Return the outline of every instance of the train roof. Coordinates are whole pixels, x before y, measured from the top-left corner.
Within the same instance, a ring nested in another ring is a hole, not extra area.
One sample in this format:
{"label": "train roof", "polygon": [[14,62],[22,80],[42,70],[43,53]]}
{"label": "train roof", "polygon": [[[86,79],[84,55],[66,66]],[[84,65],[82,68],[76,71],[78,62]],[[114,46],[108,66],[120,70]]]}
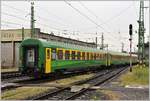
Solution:
{"label": "train roof", "polygon": [[[95,52],[107,53],[107,51],[103,50],[101,50],[94,48],[83,46],[77,45],[66,43],[54,41],[49,40],[49,41],[42,39],[37,39],[29,38],[31,39],[27,39],[23,41],[22,40],[21,46],[28,45],[39,45],[43,47],[49,47],[58,48],[62,48],[76,50],[84,51]],[[129,56],[129,54],[128,53],[124,53],[112,51],[108,51],[109,54],[114,55],[120,55]]]}
{"label": "train roof", "polygon": [[96,48],[85,47],[83,46],[77,45],[66,43],[54,41],[50,41],[52,40],[48,41],[43,39],[33,39],[32,38],[24,40],[21,44],[22,46],[25,45],[38,45],[36,44],[43,46],[41,47],[46,47],[61,48],[70,49],[84,51],[89,51],[94,52],[92,51],[96,52],[100,52],[105,53],[107,52],[101,50],[97,50]]}

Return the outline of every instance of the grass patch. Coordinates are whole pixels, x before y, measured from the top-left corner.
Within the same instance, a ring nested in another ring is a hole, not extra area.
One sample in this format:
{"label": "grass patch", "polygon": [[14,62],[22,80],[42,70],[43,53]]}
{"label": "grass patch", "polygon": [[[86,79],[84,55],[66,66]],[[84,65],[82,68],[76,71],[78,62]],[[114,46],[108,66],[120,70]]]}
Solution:
{"label": "grass patch", "polygon": [[137,65],[138,66],[134,66],[132,69],[132,72],[128,72],[120,77],[119,79],[120,79],[122,85],[148,85],[149,83],[149,68],[148,67],[144,67],[142,68]]}
{"label": "grass patch", "polygon": [[49,87],[21,87],[11,90],[6,91],[1,94],[1,99],[6,100],[21,100],[31,96],[35,96],[36,95],[46,91],[50,89],[53,89]]}
{"label": "grass patch", "polygon": [[50,82],[44,84],[49,84],[57,86],[57,85],[60,86],[65,86],[70,84],[74,82],[75,82],[89,78],[95,75],[92,73],[88,74],[86,74],[77,76],[69,77],[71,78],[66,78],[58,80],[57,80]]}

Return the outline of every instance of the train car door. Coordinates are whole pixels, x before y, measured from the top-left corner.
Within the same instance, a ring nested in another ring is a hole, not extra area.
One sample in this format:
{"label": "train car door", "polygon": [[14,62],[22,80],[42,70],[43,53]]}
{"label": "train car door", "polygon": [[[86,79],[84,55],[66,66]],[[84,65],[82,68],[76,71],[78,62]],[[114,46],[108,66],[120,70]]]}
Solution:
{"label": "train car door", "polygon": [[105,55],[106,62],[106,66],[109,66],[109,54],[107,52]]}
{"label": "train car door", "polygon": [[51,71],[51,48],[46,48],[46,55],[45,56],[46,60],[46,64],[45,67],[46,65],[45,69],[45,73],[50,73]]}
{"label": "train car door", "polygon": [[106,64],[104,65],[108,66],[108,59],[107,54],[104,54]]}

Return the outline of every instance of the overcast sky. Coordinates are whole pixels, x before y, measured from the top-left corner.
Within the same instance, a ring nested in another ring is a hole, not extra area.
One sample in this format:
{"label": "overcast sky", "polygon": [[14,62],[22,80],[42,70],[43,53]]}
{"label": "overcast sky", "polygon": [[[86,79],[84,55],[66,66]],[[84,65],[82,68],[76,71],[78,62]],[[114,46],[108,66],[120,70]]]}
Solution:
{"label": "overcast sky", "polygon": [[[103,32],[104,34],[104,42],[105,44],[109,44],[109,48],[110,50],[121,51],[121,43],[123,42],[125,46],[124,47],[124,51],[129,51],[129,39],[128,28],[129,24],[133,24],[134,33],[133,34],[133,50],[138,48],[136,47],[138,40],[138,34],[134,32],[138,30],[138,25],[137,21],[139,18],[139,1],[66,1],[68,2],[62,1],[36,1],[34,2],[35,10],[35,17],[36,21],[35,23],[35,27],[41,29],[41,31],[48,33],[52,32],[56,35],[62,36],[89,42],[94,42],[96,35],[98,38],[98,42],[100,45],[101,41],[101,36]],[[2,1],[2,11],[1,18],[2,24],[1,28],[4,29],[9,29],[13,28],[18,29],[22,27],[23,26],[26,28],[30,28],[30,10],[31,2],[29,1],[14,1],[10,2],[6,1]],[[145,10],[145,27],[146,29],[145,38],[146,42],[148,40],[149,30],[149,8]],[[149,2],[145,0],[145,6],[149,6]],[[63,33],[67,33],[68,34],[63,34]],[[97,31],[97,35],[96,34]]]}

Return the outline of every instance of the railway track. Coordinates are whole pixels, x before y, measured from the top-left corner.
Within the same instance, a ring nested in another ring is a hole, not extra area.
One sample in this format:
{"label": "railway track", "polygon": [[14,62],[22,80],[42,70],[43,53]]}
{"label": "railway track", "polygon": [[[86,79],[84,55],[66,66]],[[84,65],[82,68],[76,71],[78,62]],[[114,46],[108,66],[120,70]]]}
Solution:
{"label": "railway track", "polygon": [[[5,89],[5,88],[7,88],[6,86],[8,85],[8,86],[11,86],[15,84],[11,84],[16,82],[27,81],[27,80],[31,80],[32,79],[32,77],[30,77],[24,74],[24,75],[20,73],[19,71],[14,71],[14,72],[3,72],[3,73],[1,73],[1,82],[2,82],[2,87],[1,87],[3,89],[3,88]],[[8,88],[10,88],[8,87]]]}
{"label": "railway track", "polygon": [[[37,79],[35,79],[32,77],[27,76],[23,75],[17,76],[13,76],[9,78],[10,77],[3,79],[2,78],[1,90],[3,91],[13,89],[24,86],[38,86],[36,85],[44,82],[47,82],[47,80],[50,81],[57,80],[65,78],[70,78],[68,77],[79,75],[88,73],[89,71],[79,71],[77,72],[67,72],[61,75],[53,75],[47,78]],[[10,74],[14,75],[13,74],[15,75],[15,72],[9,72],[7,73],[3,73],[3,75],[12,75]],[[98,72],[95,70],[91,71],[90,72]]]}
{"label": "railway track", "polygon": [[22,76],[22,75],[19,71],[15,71],[13,72],[2,72],[1,75],[1,79],[5,79],[17,77]]}
{"label": "railway track", "polygon": [[21,76],[19,77],[10,78],[3,80],[2,79],[1,86],[1,90],[3,91],[12,89],[17,88],[22,86],[16,83],[20,82],[31,81],[34,79],[31,77],[25,76]]}
{"label": "railway track", "polygon": [[78,97],[79,97],[86,93],[86,91],[88,91],[91,87],[95,86],[99,86],[105,84],[115,78],[119,76],[121,73],[122,72],[126,70],[125,68],[121,69],[120,69],[116,71],[113,71],[109,74],[103,75],[103,76],[91,81],[90,82],[91,86],[90,86],[87,88],[81,90],[81,91],[74,93],[70,96],[64,99],[67,100],[71,100],[78,99]]}
{"label": "railway track", "polygon": [[[63,87],[54,91],[48,91],[44,93],[33,97],[27,98],[27,100],[47,100],[45,99],[52,100],[71,100],[75,99],[80,96],[84,93],[89,90],[90,87],[100,85],[108,81],[113,78],[119,74],[124,70],[126,69],[124,68],[119,68],[121,69],[116,69],[104,70],[98,73],[94,76],[88,79],[76,82],[66,87]],[[71,89],[72,85],[73,86],[81,85],[82,84],[88,84],[89,86],[85,88],[83,87],[80,91],[76,92],[72,92]]]}

